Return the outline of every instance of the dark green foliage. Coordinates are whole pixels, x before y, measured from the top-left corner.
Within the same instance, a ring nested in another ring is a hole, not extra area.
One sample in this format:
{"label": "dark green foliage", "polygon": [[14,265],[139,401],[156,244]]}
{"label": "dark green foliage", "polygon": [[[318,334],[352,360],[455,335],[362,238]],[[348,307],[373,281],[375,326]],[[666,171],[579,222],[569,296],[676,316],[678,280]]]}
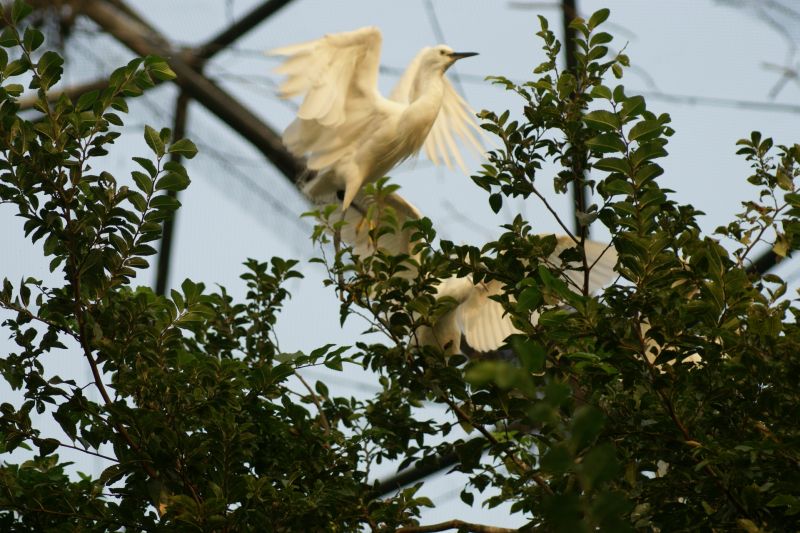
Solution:
{"label": "dark green foliage", "polygon": [[[0,372],[8,385],[24,394],[24,402],[0,404],[0,453],[31,449],[31,460],[0,466],[0,531],[66,531],[213,530],[336,531],[357,529],[372,513],[384,513],[382,523],[390,528],[418,505],[411,497],[387,510],[377,503],[367,512],[365,475],[359,465],[363,452],[359,431],[342,432],[365,408],[353,400],[328,397],[323,387],[293,395],[297,368],[325,363],[341,366],[342,350],[328,346],[309,354],[282,355],[276,347],[273,329],[277,314],[288,294],[282,284],[297,276],[296,262],[274,258],[268,263],[248,260],[243,278],[248,288],[246,303],[235,303],[223,290],[213,294],[188,279],[167,298],[130,285],[139,270],[147,267],[163,223],[180,205],[171,193],[187,188],[190,180],[183,166],[167,159],[174,152],[191,159],[197,151],[191,140],[173,139],[170,130],[145,127],[144,138],[152,153],[133,158],[135,167],[129,179],[119,180],[103,169],[103,159],[118,138],[129,99],[174,76],[164,60],[153,57],[138,59],[112,73],[107,88],[82,95],[76,102],[64,96],[49,102],[48,91],[60,78],[62,61],[54,52],[36,53],[44,38],[36,28],[16,29],[29,8],[18,1],[2,37],[0,105],[0,201],[15,207],[29,239],[40,244],[53,272],[63,277],[62,285],[51,287],[31,278],[15,284],[5,279],[0,294],[0,305],[5,311],[4,331],[16,341],[16,350],[0,357]],[[41,357],[54,351],[77,367],[91,369],[101,401],[91,401],[85,392],[85,384],[50,376]],[[106,468],[98,478],[68,476],[58,454],[63,447],[86,451],[86,457],[102,456]],[[38,96],[35,117],[18,113],[22,86],[12,82],[25,74]],[[57,421],[67,438],[47,434],[32,420],[34,411]]]}
{"label": "dark green foliage", "polygon": [[[188,280],[166,298],[131,284],[179,203],[169,194],[189,186],[187,171],[168,154],[191,158],[197,150],[190,141],[173,139],[170,130],[144,129],[149,155],[133,158],[136,169],[122,181],[101,169],[127,113],[126,100],[173,76],[166,62],[157,58],[137,59],[113,73],[107,88],[78,98],[47,100],[61,73],[62,58],[40,50],[44,40],[35,28],[22,29],[29,8],[17,1],[0,38],[0,202],[12,206],[62,282],[53,288],[31,278],[2,284],[0,303],[15,350],[0,357],[0,374],[25,400],[0,404],[0,451],[28,450],[26,462],[0,465],[0,531],[374,531],[415,530],[421,508],[437,503],[418,495],[420,483],[379,499],[370,468],[385,461],[426,465],[442,454],[458,458],[453,468],[470,476],[461,501],[493,507],[505,503],[527,523],[523,530],[566,531],[795,530],[800,516],[799,312],[780,277],[751,275],[745,271],[756,243],[769,241],[780,256],[798,248],[800,146],[778,146],[754,132],[738,151],[752,163],[759,198],[717,234],[731,241],[732,253],[699,231],[694,207],[676,203],[658,181],[670,134],[669,116],[648,110],[645,100],[608,81],[622,76],[628,57],[609,54],[610,35],[599,30],[609,11],[574,21],[579,55],[574,73],[556,68],[560,44],[541,18],[546,61],[535,69],[537,80],[519,85],[500,77],[492,80],[521,97],[521,114],[483,112],[484,128],[500,141],[475,180],[496,212],[509,196],[544,204],[543,185],[563,194],[574,183],[594,188],[599,202],[578,215],[583,227],[571,234],[578,247],[561,255],[587,277],[594,265],[585,260],[582,246],[589,227],[606,226],[619,253],[618,280],[597,297],[564,275],[562,263],[545,260],[557,246],[555,237],[538,234],[521,216],[505,226],[499,238],[480,247],[439,241],[429,219],[405,223],[382,201],[397,188],[381,180],[365,192],[375,200],[366,217],[373,240],[403,230],[413,237],[409,254],[356,256],[338,240],[341,225],[333,208],[323,210],[315,239],[334,242],[334,256],[320,258],[342,303],[341,321],[357,314],[384,337],[346,347],[326,345],[308,354],[280,352],[273,329],[287,293],[283,282],[300,275],[293,260],[246,261],[244,303]],[[465,357],[415,342],[421,329],[437,322],[457,305],[453,298],[436,298],[438,280],[469,274],[476,283],[499,281],[505,289],[497,296],[518,329],[500,354]],[[333,396],[325,383],[305,384],[297,371],[318,364],[339,372],[354,365],[373,371],[381,391],[365,400]],[[91,400],[83,385],[45,371],[44,356],[52,352],[92,371],[100,401]],[[98,478],[75,474],[59,455],[66,447],[103,457],[105,469]],[[20,78],[38,93],[37,116],[19,114]],[[67,438],[47,434],[33,412],[57,421]],[[443,420],[430,420],[419,408],[432,402],[448,410]]]}
{"label": "dark green foliage", "polygon": [[[530,518],[529,528],[565,531],[652,529],[781,530],[798,526],[798,433],[800,360],[794,303],[782,297],[787,286],[776,276],[757,277],[746,272],[755,244],[770,241],[781,256],[797,248],[797,178],[800,173],[800,146],[774,148],[758,134],[738,143],[756,172],[748,181],[759,187],[759,202],[744,202],[745,211],[719,233],[733,240],[730,255],[716,240],[700,235],[693,206],[677,204],[658,182],[671,130],[669,115],[651,112],[641,96],[627,94],[622,85],[606,85],[609,73],[619,79],[629,59],[623,54],[608,56],[609,35],[596,30],[609,13],[602,9],[587,22],[576,19],[578,54],[576,71],[562,71],[556,66],[560,45],[542,18],[540,35],[547,60],[535,69],[538,79],[520,86],[500,76],[490,79],[521,97],[522,117],[514,121],[511,112],[483,112],[484,128],[500,141],[474,182],[489,192],[489,207],[498,212],[507,196],[544,203],[579,248],[561,255],[564,260],[577,261],[585,276],[593,269],[581,252],[588,226],[602,224],[612,232],[620,278],[597,299],[564,276],[559,267],[543,260],[555,249],[555,239],[535,234],[530,225],[518,216],[497,241],[480,246],[431,245],[436,236],[427,220],[407,223],[418,230],[417,255],[404,261],[419,271],[411,282],[387,275],[396,269],[392,257],[351,258],[345,247],[330,261],[331,283],[341,290],[345,317],[356,302],[374,318],[374,327],[392,339],[388,347],[363,346],[363,362],[388,375],[384,384],[404,391],[410,401],[431,400],[447,404],[458,422],[483,438],[437,448],[456,451],[460,461],[455,469],[471,474],[471,484],[461,496],[469,504],[490,485],[501,491],[487,500],[490,507],[505,501]],[[429,347],[414,347],[415,329],[433,323],[453,305],[434,298],[436,280],[454,275],[502,282],[506,290],[497,296],[522,332],[507,340],[516,361],[448,358]],[[598,192],[599,202],[578,215],[583,228],[574,234],[550,207],[540,189],[552,185],[563,194],[571,184],[587,185]],[[380,183],[372,193],[379,199],[390,191]],[[555,164],[556,176],[545,176]]]}

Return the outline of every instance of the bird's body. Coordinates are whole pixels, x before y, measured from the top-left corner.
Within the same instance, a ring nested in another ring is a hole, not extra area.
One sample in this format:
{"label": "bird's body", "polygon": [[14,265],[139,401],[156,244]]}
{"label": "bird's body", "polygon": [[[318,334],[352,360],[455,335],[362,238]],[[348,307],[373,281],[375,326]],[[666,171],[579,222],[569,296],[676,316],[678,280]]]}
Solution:
{"label": "bird's body", "polygon": [[389,98],[383,97],[377,89],[381,35],[377,28],[369,27],[353,31],[329,35],[317,40],[277,49],[270,53],[289,57],[276,71],[288,75],[281,87],[282,97],[304,96],[296,118],[283,133],[284,143],[295,156],[307,158],[307,167],[316,173],[306,186],[305,192],[314,199],[344,190],[343,209],[347,208],[363,185],[386,175],[391,169],[423,149],[435,163],[442,161],[450,167],[452,160],[464,167],[454,137],[480,149],[476,134],[479,130],[466,104],[443,74],[458,59],[475,54],[454,52],[449,47],[441,45],[424,49],[415,57]]}

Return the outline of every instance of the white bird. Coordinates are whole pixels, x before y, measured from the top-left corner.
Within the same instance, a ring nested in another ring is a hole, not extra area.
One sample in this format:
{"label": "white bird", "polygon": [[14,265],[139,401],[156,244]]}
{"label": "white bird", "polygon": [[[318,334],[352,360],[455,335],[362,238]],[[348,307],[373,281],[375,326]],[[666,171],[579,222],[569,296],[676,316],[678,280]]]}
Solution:
{"label": "white bird", "polygon": [[307,158],[307,168],[317,173],[306,185],[304,191],[313,198],[343,191],[343,209],[347,209],[363,185],[384,176],[399,163],[417,153],[424,145],[426,154],[436,164],[443,162],[450,168],[454,160],[463,170],[464,166],[455,138],[481,152],[480,130],[469,107],[444,74],[457,60],[477,54],[471,52],[459,53],[444,45],[423,48],[412,61],[388,99],[379,94],[377,84],[382,36],[376,27],[367,27],[352,31],[326,35],[320,39],[270,50],[269,54],[289,56],[275,71],[288,76],[280,87],[281,98],[303,97],[295,119],[283,133],[283,142],[294,155]]}
{"label": "white bird", "polygon": [[[470,277],[452,277],[441,281],[437,289],[437,298],[451,297],[456,301],[456,306],[442,317],[430,328],[422,329],[418,334],[419,343],[423,345],[436,345],[450,354],[459,353],[462,334],[469,348],[480,352],[487,352],[499,349],[509,335],[520,332],[514,325],[502,305],[490,297],[502,294],[503,284],[495,280],[475,284]],[[595,293],[616,277],[614,270],[617,258],[615,249],[603,243],[586,240],[584,246],[587,262],[591,267],[589,278],[589,294]],[[558,266],[559,256],[564,250],[577,246],[570,236],[556,236],[557,242],[555,249],[545,261],[549,266]],[[570,279],[572,290],[583,285],[584,274],[577,264],[564,265],[564,274]],[[538,313],[534,312],[530,319],[533,324],[538,321]]]}
{"label": "white bird", "polygon": [[[442,279],[438,286],[436,296],[439,300],[448,297],[455,300],[455,306],[430,327],[421,328],[417,332],[417,342],[421,345],[438,346],[449,354],[459,353],[462,334],[470,348],[479,352],[487,352],[499,349],[508,336],[520,332],[513,325],[502,304],[490,297],[503,293],[502,283],[496,280],[474,284],[470,276]],[[412,255],[412,230],[403,227],[406,221],[419,219],[423,216],[416,208],[395,192],[383,197],[381,209],[391,208],[393,232],[381,234],[376,243],[371,237],[369,231],[371,221],[363,221],[371,200],[359,195],[354,203],[357,208],[345,211],[343,215],[346,223],[341,231],[342,240],[353,247],[354,252],[363,257],[373,253],[378,249],[394,255]],[[584,248],[588,264],[592,265],[589,278],[589,292],[594,293],[614,279],[617,254],[614,248],[596,241],[585,241]],[[556,268],[560,264],[559,255],[565,250],[576,245],[569,236],[557,236],[557,243],[553,252],[545,261]],[[570,287],[582,287],[584,272],[577,270],[579,264],[564,265],[564,273],[571,281]],[[538,319],[538,313],[531,317],[532,323]],[[408,274],[413,276],[416,272],[410,267]]]}

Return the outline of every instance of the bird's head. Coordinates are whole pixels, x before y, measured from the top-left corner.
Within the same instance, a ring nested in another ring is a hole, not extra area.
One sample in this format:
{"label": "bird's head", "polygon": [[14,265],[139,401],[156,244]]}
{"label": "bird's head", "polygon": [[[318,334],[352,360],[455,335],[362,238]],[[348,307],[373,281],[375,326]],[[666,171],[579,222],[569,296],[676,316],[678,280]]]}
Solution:
{"label": "bird's head", "polygon": [[438,67],[443,72],[453,65],[457,60],[468,57],[479,55],[474,52],[456,52],[448,46],[444,45],[439,45],[427,49],[425,56],[423,58],[423,63],[429,64],[432,67]]}

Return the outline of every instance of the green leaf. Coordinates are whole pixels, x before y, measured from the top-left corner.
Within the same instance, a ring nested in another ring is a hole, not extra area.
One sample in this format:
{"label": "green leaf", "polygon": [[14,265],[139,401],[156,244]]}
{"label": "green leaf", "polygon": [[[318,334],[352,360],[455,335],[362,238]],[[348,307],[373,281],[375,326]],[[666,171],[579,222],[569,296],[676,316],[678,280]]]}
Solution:
{"label": "green leaf", "polygon": [[601,152],[625,152],[626,146],[616,133],[603,133],[592,138],[587,141],[586,144],[591,149]]}
{"label": "green leaf", "polygon": [[52,51],[46,51],[40,58],[37,64],[37,68],[43,89],[48,89],[57,83],[60,79],[63,72],[63,66],[64,60],[60,55]]}
{"label": "green leaf", "polygon": [[0,33],[0,46],[4,47],[9,48],[13,47],[17,45],[17,36],[14,28],[7,26]]}
{"label": "green leaf", "polygon": [[133,256],[128,258],[126,262],[127,266],[132,267],[130,268],[144,269],[149,267],[149,263],[144,259],[140,257]]}
{"label": "green leaf", "polygon": [[3,76],[7,78],[20,75],[28,71],[29,66],[27,60],[23,59],[18,59],[12,61],[8,63],[3,72]]}
{"label": "green leaf", "polygon": [[542,303],[543,299],[541,292],[537,286],[531,285],[521,291],[517,299],[516,308],[517,312],[524,314],[527,313],[536,308]]}
{"label": "green leaf", "polygon": [[49,455],[58,448],[60,444],[58,440],[52,438],[48,438],[39,440],[37,444],[39,449],[40,456],[45,456]]}
{"label": "green leaf", "polygon": [[145,169],[152,178],[156,177],[158,173],[156,166],[151,160],[144,158],[136,157],[131,158],[137,163],[144,169]]}
{"label": "green leaf", "polygon": [[564,71],[566,72],[562,72],[558,79],[557,87],[559,98],[564,99],[568,98],[575,90],[577,86],[577,81],[573,75],[568,71]]}
{"label": "green leaf", "polygon": [[604,110],[595,110],[585,115],[583,119],[587,126],[593,129],[603,131],[617,131],[621,126],[621,122],[618,116],[614,113]]}
{"label": "green leaf", "polygon": [[641,144],[631,155],[631,164],[637,167],[643,162],[662,157],[668,155],[667,151],[663,148],[663,143],[656,140]]}
{"label": "green leaf", "polygon": [[657,120],[642,120],[632,127],[627,138],[631,141],[643,141],[658,137],[664,126]]}
{"label": "green leaf", "polygon": [[477,437],[465,442],[455,445],[455,451],[459,458],[463,471],[467,472],[478,467],[486,442],[484,438]]}
{"label": "green leaf", "polygon": [[518,356],[521,364],[524,369],[532,373],[539,373],[543,371],[545,367],[546,357],[546,352],[543,346],[538,342],[523,335],[513,335],[510,339],[510,343],[514,351]]}
{"label": "green leaf", "polygon": [[25,0],[15,0],[11,12],[11,19],[12,23],[17,24],[26,17],[32,12],[32,7],[23,1]]}
{"label": "green leaf", "polygon": [[80,95],[75,106],[75,110],[80,112],[85,111],[91,108],[97,100],[99,96],[100,92],[99,90],[93,90],[84,93]]}
{"label": "green leaf", "polygon": [[158,132],[153,128],[146,124],[144,135],[145,141],[157,157],[160,158],[165,155],[165,145]]}
{"label": "green leaf", "polygon": [[612,94],[611,90],[607,87],[602,85],[597,85],[592,88],[590,95],[595,98],[600,98],[608,100],[612,100]]}
{"label": "green leaf", "polygon": [[167,81],[175,79],[176,75],[164,59],[156,56],[147,56],[144,61],[145,67],[148,73],[154,78],[161,81]]}
{"label": "green leaf", "polygon": [[594,61],[603,58],[608,52],[608,48],[604,46],[597,46],[590,49],[587,55],[587,59],[590,61]]}
{"label": "green leaf", "polygon": [[615,455],[615,451],[612,443],[604,443],[593,449],[584,456],[580,464],[580,472],[583,479],[583,486],[588,490],[593,490],[604,483],[613,479],[617,474],[619,469],[619,465]]}
{"label": "green leaf", "polygon": [[541,460],[541,466],[542,470],[549,473],[558,474],[569,471],[573,463],[573,459],[571,454],[564,444],[560,444],[550,448],[544,455]]}
{"label": "green leaf", "polygon": [[177,199],[172,196],[165,194],[157,196],[151,200],[151,207],[159,209],[175,210],[180,207],[180,203]]}
{"label": "green leaf", "polygon": [[153,191],[153,182],[151,178],[145,174],[139,171],[132,171],[131,174],[138,188],[147,195],[150,195]]}
{"label": "green leaf", "polygon": [[614,179],[609,179],[602,183],[603,190],[608,196],[621,195],[628,195],[633,194],[634,190],[633,185],[629,182],[623,179],[616,178]]}
{"label": "green leaf", "polygon": [[602,8],[597,11],[591,15],[588,22],[588,26],[589,30],[592,30],[601,24],[606,21],[610,14],[610,10],[607,8]]}
{"label": "green leaf", "polygon": [[13,96],[17,96],[21,95],[24,90],[23,85],[19,84],[7,84],[4,88],[7,93]]}
{"label": "green leaf", "polygon": [[490,206],[494,213],[498,213],[502,207],[503,200],[501,193],[494,193],[489,196],[489,202]]}
{"label": "green leaf", "polygon": [[187,139],[181,139],[173,143],[169,148],[169,153],[174,153],[179,154],[189,159],[193,158],[197,153],[198,150],[193,142]]}
{"label": "green leaf", "polygon": [[139,193],[135,191],[129,190],[128,194],[126,199],[140,212],[144,212],[147,208],[147,201],[144,196]]}
{"label": "green leaf", "polygon": [[584,405],[577,409],[573,418],[571,440],[573,444],[573,449],[580,450],[593,440],[598,436],[605,423],[604,417],[601,411],[591,406]]}
{"label": "green leaf", "polygon": [[629,163],[624,159],[613,157],[604,158],[592,164],[594,168],[611,172],[617,172],[630,176],[631,170]]}
{"label": "green leaf", "polygon": [[625,98],[620,111],[620,115],[626,122],[631,119],[641,115],[646,109],[646,103],[644,98],[638,94],[629,98]]}
{"label": "green leaf", "polygon": [[166,190],[176,192],[186,189],[190,183],[188,176],[182,174],[171,172],[158,180],[155,186],[156,190]]}
{"label": "green leaf", "polygon": [[44,41],[44,36],[41,31],[31,26],[30,26],[25,29],[23,40],[23,44],[25,48],[29,51],[34,51],[39,48]]}
{"label": "green leaf", "polygon": [[590,38],[589,45],[592,46],[606,44],[612,41],[613,37],[608,33],[600,32],[595,34]]}

